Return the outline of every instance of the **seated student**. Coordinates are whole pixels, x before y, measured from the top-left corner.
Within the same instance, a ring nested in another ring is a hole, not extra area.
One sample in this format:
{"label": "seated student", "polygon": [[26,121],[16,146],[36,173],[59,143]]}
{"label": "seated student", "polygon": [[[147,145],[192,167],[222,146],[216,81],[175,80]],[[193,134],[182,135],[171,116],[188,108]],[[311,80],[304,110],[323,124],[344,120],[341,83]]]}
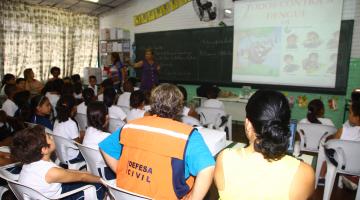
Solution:
{"label": "seated student", "polygon": [[48,80],[49,81],[53,81],[57,79],[59,79],[60,73],[60,68],[55,66],[51,68],[50,71],[50,72],[53,77]]}
{"label": "seated student", "polygon": [[17,78],[16,81],[16,90],[18,91],[22,91],[26,90],[25,85],[26,82],[24,78]]}
{"label": "seated student", "polygon": [[[15,134],[11,148],[11,156],[22,163],[23,165],[19,178],[19,183],[26,185],[38,191],[45,196],[49,198],[58,198],[62,194],[73,190],[89,184],[86,183],[93,183],[97,190],[97,198],[103,200],[105,188],[100,183],[100,177],[92,175],[88,172],[64,169],[55,164],[50,158],[56,147],[52,137],[48,134],[47,134],[42,126],[36,126],[34,127],[25,129]],[[84,192],[79,192],[64,199],[84,199]]]}
{"label": "seated student", "polygon": [[[108,133],[108,126],[109,122],[108,109],[103,103],[103,102],[98,101],[94,101],[89,104],[87,109],[88,127],[86,130],[83,142],[82,144],[85,146],[90,147],[94,149],[99,149],[98,144],[103,140],[109,136],[110,136],[110,133]],[[109,167],[105,167],[105,176],[107,180],[115,179],[116,176]],[[99,173],[101,172],[99,169]]]}
{"label": "seated student", "polygon": [[126,121],[126,113],[119,107],[115,105],[114,105],[116,97],[116,92],[114,88],[113,87],[109,87],[104,89],[104,104],[108,107],[109,113],[109,118],[114,119],[119,119],[123,121]]}
{"label": "seated student", "polygon": [[[116,183],[118,187],[143,195],[156,199],[203,199],[211,184],[214,167],[214,160],[201,135],[198,130],[175,120],[182,113],[183,98],[181,93],[175,85],[167,84],[161,84],[152,91],[151,96],[151,114],[154,116],[149,116],[134,120],[120,129],[116,131],[103,141],[99,145],[106,161],[112,170],[117,172]],[[141,174],[141,178],[136,178],[135,173]],[[193,184],[193,177],[196,177]]]}
{"label": "seated student", "polygon": [[207,97],[208,99],[203,102],[203,107],[216,108],[223,109],[224,111],[224,103],[219,100],[217,100],[217,98],[219,93],[219,89],[217,87],[213,86],[207,90]]}
{"label": "seated student", "polygon": [[130,108],[130,96],[131,94],[134,90],[132,83],[130,81],[126,81],[125,83],[124,81],[123,88],[124,92],[119,96],[117,103],[118,106],[122,106]]}
{"label": "seated student", "polygon": [[199,119],[199,116],[197,112],[192,108],[190,108],[186,106],[187,98],[187,93],[186,89],[182,86],[177,86],[182,93],[184,98],[183,100],[184,102],[184,107],[182,115],[184,116],[188,116],[195,117],[193,118]]}
{"label": "seated student", "polygon": [[112,80],[108,78],[108,79],[103,80],[101,84],[100,85],[100,89],[98,93],[97,99],[99,100],[97,101],[104,101],[104,97],[103,93],[106,87],[107,88],[114,88],[113,82]]}
{"label": "seated student", "polygon": [[65,81],[62,89],[61,95],[72,95],[74,94],[74,90],[73,85],[72,83],[65,83]]}
{"label": "seated student", "polygon": [[31,119],[33,112],[32,114],[31,104],[29,103],[30,97],[30,92],[26,90],[25,90],[17,92],[14,96],[14,101],[17,106],[18,106],[18,110],[15,113],[15,117],[19,120],[25,122],[29,122]]}
{"label": "seated student", "polygon": [[49,118],[51,113],[51,105],[49,100],[46,96],[42,95],[37,95],[32,98],[30,103],[32,112],[32,116],[30,120],[31,123],[42,125],[50,129],[51,130],[53,130],[53,124],[50,120]]}
{"label": "seated student", "polygon": [[81,83],[81,78],[79,74],[75,74],[71,76],[71,80],[72,84],[79,83]]}
{"label": "seated student", "polygon": [[323,102],[319,99],[315,99],[311,101],[310,101],[308,105],[308,107],[307,118],[302,119],[299,123],[312,123],[321,124],[325,125],[334,126],[334,125],[331,119],[325,118],[324,117],[324,113],[325,111]]}
{"label": "seated student", "polygon": [[145,99],[144,104],[144,108],[146,112],[147,110],[147,112],[151,110],[150,101],[151,91],[143,91]]}
{"label": "seated student", "polygon": [[9,138],[13,135],[12,132],[10,124],[8,122],[8,117],[4,111],[2,110],[0,110],[0,146],[7,146],[11,144],[11,138]]}
{"label": "seated student", "polygon": [[78,102],[82,102],[82,97],[83,87],[81,83],[77,82],[78,83],[74,83],[73,86],[74,94],[73,94],[75,98],[77,101]]}
{"label": "seated student", "polygon": [[145,98],[145,97],[142,91],[141,90],[137,90],[137,91],[132,92],[130,98],[130,104],[131,108],[130,112],[127,117],[127,121],[128,121],[144,117],[144,116],[146,112],[144,108]]}
{"label": "seated student", "polygon": [[94,92],[95,96],[97,96],[98,90],[97,81],[96,76],[92,75],[90,76],[89,77],[89,83],[88,88],[92,89]]}
{"label": "seated student", "polygon": [[[53,134],[56,135],[63,137],[67,139],[77,141],[75,142],[82,143],[83,133],[80,133],[79,129],[76,122],[71,118],[75,116],[76,111],[75,98],[71,95],[62,95],[56,105],[57,114],[57,118],[54,124],[54,127]],[[71,163],[75,163],[78,162],[85,160],[84,159],[79,151],[80,150],[69,149],[68,152],[68,156],[70,160]]]}
{"label": "seated student", "polygon": [[220,153],[217,159],[215,171],[215,183],[219,191],[220,198],[225,200],[232,199],[250,199],[254,200],[261,199],[306,199],[310,197],[314,190],[314,172],[311,166],[300,161],[295,158],[286,155],[289,141],[289,132],[290,108],[286,97],[279,92],[262,90],[258,90],[249,100],[246,109],[245,132],[250,144],[248,147],[237,149],[233,148],[227,149]]}
{"label": "seated student", "polygon": [[8,116],[13,117],[14,117],[15,113],[18,109],[18,106],[14,103],[14,99],[13,99],[16,92],[16,88],[15,84],[9,84],[5,85],[5,93],[7,97],[6,101],[3,104],[1,109],[5,111]]}
{"label": "seated student", "polygon": [[91,102],[96,100],[96,97],[94,93],[94,89],[93,91],[91,88],[88,88],[84,89],[82,93],[84,101],[77,106],[77,113],[84,114],[86,115],[87,111],[87,107],[90,103]]}
{"label": "seated student", "polygon": [[52,107],[53,113],[56,118],[57,113],[55,108],[56,108],[57,101],[58,101],[62,92],[62,89],[64,84],[62,79],[55,79],[55,80],[47,82],[44,88],[47,88],[47,90],[45,94],[46,98],[47,96],[49,100]]}
{"label": "seated student", "polygon": [[71,78],[67,76],[68,77],[65,77],[63,78],[64,84],[67,84],[72,82]]}
{"label": "seated student", "polygon": [[43,84],[39,81],[34,78],[34,73],[31,68],[28,68],[24,70],[24,78],[26,82],[25,85],[26,90],[30,91],[31,94],[40,94],[42,89],[43,89]]}
{"label": "seated student", "polygon": [[134,91],[135,91],[140,89],[137,84],[138,81],[137,80],[135,77],[129,77],[128,80],[132,85],[134,89]]}
{"label": "seated student", "polygon": [[360,141],[360,99],[356,99],[352,98],[351,104],[350,104],[348,120],[344,123],[342,128],[339,129],[335,136],[336,139],[349,140],[356,141]]}
{"label": "seated student", "polygon": [[6,95],[5,92],[5,86],[8,84],[15,84],[15,76],[12,74],[5,74],[2,80],[1,90],[0,95]]}

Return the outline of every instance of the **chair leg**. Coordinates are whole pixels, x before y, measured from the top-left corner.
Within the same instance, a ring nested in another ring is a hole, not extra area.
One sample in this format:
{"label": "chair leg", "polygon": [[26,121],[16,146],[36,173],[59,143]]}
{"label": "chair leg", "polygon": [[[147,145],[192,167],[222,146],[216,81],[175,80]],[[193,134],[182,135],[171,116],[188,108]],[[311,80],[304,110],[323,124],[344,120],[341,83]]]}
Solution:
{"label": "chair leg", "polygon": [[356,195],[355,200],[360,200],[360,180],[359,178],[358,184],[357,191]]}
{"label": "chair leg", "polygon": [[336,167],[332,164],[328,162],[327,163],[327,171],[325,179],[325,185],[323,197],[323,200],[330,200],[331,195],[333,186],[334,186],[334,183],[336,175]]}
{"label": "chair leg", "polygon": [[325,160],[324,148],[321,145],[320,147],[317,160],[316,168],[315,179],[316,177],[315,182],[315,188],[317,188],[317,186],[319,179],[320,174],[322,166]]}

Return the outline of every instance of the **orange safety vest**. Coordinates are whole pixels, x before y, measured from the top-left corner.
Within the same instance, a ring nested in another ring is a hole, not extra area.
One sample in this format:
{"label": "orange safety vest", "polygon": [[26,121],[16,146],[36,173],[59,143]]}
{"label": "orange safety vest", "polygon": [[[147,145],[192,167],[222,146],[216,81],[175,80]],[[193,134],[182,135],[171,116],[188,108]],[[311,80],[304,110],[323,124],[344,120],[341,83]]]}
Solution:
{"label": "orange safety vest", "polygon": [[181,199],[188,193],[192,187],[195,179],[191,176],[186,180],[185,177],[185,152],[189,136],[190,136],[194,129],[190,126],[170,119],[153,116],[147,116],[142,118],[131,121],[122,128],[120,142],[123,146],[121,156],[117,168],[117,186],[124,189],[146,196],[156,199]]}

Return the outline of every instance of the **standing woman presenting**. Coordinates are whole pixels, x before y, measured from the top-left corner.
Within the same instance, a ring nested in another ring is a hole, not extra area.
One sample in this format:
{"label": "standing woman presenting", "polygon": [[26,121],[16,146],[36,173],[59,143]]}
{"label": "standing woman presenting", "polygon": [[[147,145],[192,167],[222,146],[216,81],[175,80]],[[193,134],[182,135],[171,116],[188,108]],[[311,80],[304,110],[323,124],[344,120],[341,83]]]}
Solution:
{"label": "standing woman presenting", "polygon": [[134,68],[142,68],[141,83],[140,89],[143,91],[150,91],[151,89],[159,84],[159,80],[158,75],[159,77],[160,66],[154,59],[154,54],[152,49],[146,49],[145,52],[145,59],[134,64]]}
{"label": "standing woman presenting", "polygon": [[127,70],[126,68],[121,61],[119,54],[115,52],[114,52],[112,53],[111,54],[111,63],[112,65],[110,69],[110,77],[112,80],[116,89],[120,89],[121,86],[124,81],[126,81]]}

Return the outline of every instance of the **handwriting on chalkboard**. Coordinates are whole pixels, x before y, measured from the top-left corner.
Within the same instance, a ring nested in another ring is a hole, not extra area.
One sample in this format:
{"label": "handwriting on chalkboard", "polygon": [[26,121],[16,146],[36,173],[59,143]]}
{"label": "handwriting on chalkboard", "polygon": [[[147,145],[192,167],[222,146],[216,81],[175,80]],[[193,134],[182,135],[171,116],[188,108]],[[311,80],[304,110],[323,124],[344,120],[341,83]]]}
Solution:
{"label": "handwriting on chalkboard", "polygon": [[232,38],[223,38],[225,39],[210,40],[202,40],[201,43],[203,44],[212,45],[227,44],[232,44],[233,42]]}

